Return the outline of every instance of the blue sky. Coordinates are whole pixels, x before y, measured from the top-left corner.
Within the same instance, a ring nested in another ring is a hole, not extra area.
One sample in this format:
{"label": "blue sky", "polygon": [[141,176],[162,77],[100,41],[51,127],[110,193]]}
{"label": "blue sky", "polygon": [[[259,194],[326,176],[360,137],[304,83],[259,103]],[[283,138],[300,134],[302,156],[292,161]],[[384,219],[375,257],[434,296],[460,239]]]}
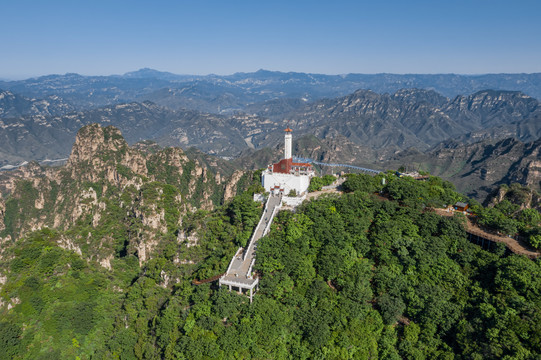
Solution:
{"label": "blue sky", "polygon": [[351,73],[459,73],[463,74],[541,72],[541,1],[508,0],[430,1],[401,0],[387,1],[280,1],[191,0],[164,1],[77,0],[59,1],[0,0],[0,78],[15,79],[45,74],[74,72],[87,75],[119,74],[145,67],[181,74],[229,74],[240,71],[249,72],[261,69],[334,74]]}

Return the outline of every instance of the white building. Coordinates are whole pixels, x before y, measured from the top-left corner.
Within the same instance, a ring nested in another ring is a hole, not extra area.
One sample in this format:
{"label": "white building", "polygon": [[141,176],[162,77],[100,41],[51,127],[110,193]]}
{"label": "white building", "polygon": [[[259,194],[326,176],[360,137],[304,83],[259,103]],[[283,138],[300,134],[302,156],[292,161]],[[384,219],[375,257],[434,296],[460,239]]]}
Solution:
{"label": "white building", "polygon": [[285,137],[284,158],[277,163],[269,165],[267,169],[262,174],[262,184],[266,191],[276,193],[280,192],[287,196],[294,189],[298,196],[304,194],[307,190],[310,183],[310,179],[315,174],[311,164],[305,163],[294,163],[292,157],[292,130],[288,127],[285,131]]}

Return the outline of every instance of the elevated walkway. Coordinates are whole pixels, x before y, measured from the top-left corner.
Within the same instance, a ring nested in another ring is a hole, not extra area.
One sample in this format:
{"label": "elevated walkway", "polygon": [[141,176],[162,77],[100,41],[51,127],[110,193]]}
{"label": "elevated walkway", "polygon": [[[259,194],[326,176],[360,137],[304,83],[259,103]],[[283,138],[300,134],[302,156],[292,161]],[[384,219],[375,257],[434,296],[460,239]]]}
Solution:
{"label": "elevated walkway", "polygon": [[232,260],[225,274],[219,280],[219,286],[228,286],[230,292],[233,288],[237,288],[239,293],[247,292],[252,303],[254,290],[258,290],[259,278],[252,273],[253,266],[255,262],[255,257],[258,240],[268,233],[274,217],[280,208],[282,201],[282,195],[275,195],[271,194],[268,199],[265,206],[264,211],[246,249],[239,248]]}
{"label": "elevated walkway", "polygon": [[[485,231],[473,223],[471,219],[467,217],[467,221],[465,229],[468,235],[469,240],[478,244],[481,242],[481,246],[484,247],[484,240],[496,243],[504,243],[510,251],[516,254],[526,256],[531,259],[535,259],[541,256],[541,252],[532,247],[523,240],[519,238],[514,238],[495,234]],[[454,216],[454,212],[443,209],[435,208],[432,211],[442,216]]]}
{"label": "elevated walkway", "polygon": [[361,167],[347,164],[327,163],[319,162],[309,158],[295,157],[293,157],[294,161],[303,162],[311,164],[314,164],[322,166],[337,167],[343,167],[355,169],[365,173],[371,174],[375,174],[376,175],[382,172],[382,171],[371,169]]}

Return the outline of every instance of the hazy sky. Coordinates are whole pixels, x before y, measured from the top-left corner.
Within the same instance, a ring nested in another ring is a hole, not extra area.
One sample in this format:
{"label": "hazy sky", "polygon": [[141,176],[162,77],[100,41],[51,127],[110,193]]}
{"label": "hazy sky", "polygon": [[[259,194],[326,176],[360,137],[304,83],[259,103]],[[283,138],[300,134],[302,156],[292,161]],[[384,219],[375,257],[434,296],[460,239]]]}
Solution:
{"label": "hazy sky", "polygon": [[126,1],[76,0],[56,1],[0,0],[0,78],[16,79],[44,74],[74,72],[87,75],[119,74],[145,67],[181,74],[225,74],[255,71],[261,69],[335,74],[348,73],[455,73],[472,74],[510,72],[541,72],[541,0],[499,0],[453,0],[335,1],[258,0],[242,1],[226,0]]}

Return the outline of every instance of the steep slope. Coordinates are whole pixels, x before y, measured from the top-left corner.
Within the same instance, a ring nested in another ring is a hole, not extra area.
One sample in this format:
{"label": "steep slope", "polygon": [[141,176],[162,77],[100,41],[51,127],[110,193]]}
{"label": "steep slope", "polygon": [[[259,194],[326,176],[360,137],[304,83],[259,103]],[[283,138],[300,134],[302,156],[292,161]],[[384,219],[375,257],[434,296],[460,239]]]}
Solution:
{"label": "steep slope", "polygon": [[[138,144],[137,149],[128,146],[117,128],[93,124],[84,127],[79,131],[68,162],[62,168],[45,168],[33,163],[14,171],[0,173],[0,338],[1,358],[19,359],[116,358],[154,357],[145,350],[136,349],[132,341],[145,326],[181,288],[191,292],[190,280],[222,272],[240,244],[248,239],[261,211],[246,189],[253,183],[253,174],[239,171],[222,173],[220,160],[199,154],[206,161],[192,160],[179,148],[158,149],[150,144]],[[119,345],[118,338],[126,339],[130,345]],[[240,193],[244,194],[231,201],[232,197]]]}
{"label": "steep slope", "polygon": [[294,128],[304,132],[310,132],[319,137],[325,137],[329,134],[335,135],[342,134],[353,142],[375,148],[391,147],[398,148],[406,148],[414,146],[421,149],[428,148],[430,143],[436,143],[455,133],[462,133],[466,130],[439,110],[435,105],[425,100],[429,96],[437,97],[435,93],[426,94],[424,90],[405,90],[392,96],[387,94],[382,95],[366,90],[360,90],[352,94],[341,98],[318,101],[286,115]]}
{"label": "steep slope", "polygon": [[482,140],[495,140],[513,137],[524,142],[529,142],[537,140],[541,137],[541,110],[537,110],[524,120],[514,122],[497,126],[492,126],[482,129],[476,130],[464,135],[457,137],[456,140],[464,143],[470,143]]}
{"label": "steep slope", "polygon": [[[44,208],[72,217],[54,229],[42,228],[15,240],[0,233],[0,342],[5,359],[145,359],[326,358],[477,358],[532,357],[541,352],[539,320],[541,316],[538,294],[541,290],[541,264],[526,257],[506,254],[504,246],[493,246],[489,251],[468,241],[462,216],[442,216],[423,208],[427,204],[448,204],[464,197],[454,192],[452,184],[432,176],[426,183],[390,174],[350,176],[348,194],[319,197],[298,207],[295,212],[284,210],[277,215],[268,235],[260,240],[254,266],[260,278],[260,286],[251,305],[247,297],[201,281],[223,273],[239,245],[247,240],[263,211],[252,199],[249,190],[215,211],[198,211],[181,214],[190,192],[183,196],[182,185],[197,189],[205,180],[193,184],[185,176],[198,168],[184,162],[184,153],[178,149],[158,150],[151,143],[139,144],[140,151],[128,147],[116,128],[93,125],[81,129],[65,172],[32,165],[20,170],[28,173],[0,206],[8,229],[14,221],[13,215],[43,218],[34,199],[39,199],[48,178],[43,171],[59,174],[57,191],[48,195]],[[70,196],[73,214],[55,205],[65,194]],[[92,183],[96,172],[104,182]],[[386,198],[372,193],[379,189]]]}
{"label": "steep slope", "polygon": [[492,127],[521,121],[527,118],[540,109],[539,101],[519,92],[484,90],[468,96],[458,96],[444,106],[442,110],[451,118],[460,119],[463,124],[469,123],[477,129],[485,127]]}
{"label": "steep slope", "polygon": [[7,91],[0,90],[0,119],[5,118],[16,117],[26,115],[40,115],[44,116],[59,115],[74,111],[74,107],[64,101],[59,97],[55,95],[50,95],[43,99],[38,99],[30,98]]}
{"label": "steep slope", "polygon": [[541,139],[534,142],[524,143],[513,138],[508,138],[497,142],[485,141],[467,145],[450,142],[425,154],[417,152],[401,154],[388,162],[387,166],[394,168],[404,165],[428,171],[432,174],[448,179],[454,183],[460,191],[468,195],[473,196],[482,201],[496,187],[501,184],[510,184],[514,182],[530,186],[534,189],[541,189]]}
{"label": "steep slope", "polygon": [[[403,89],[392,95],[386,94],[381,95],[367,90],[359,90],[352,94],[340,98],[315,101],[283,115],[282,124],[288,123],[297,131],[303,134],[309,133],[321,138],[342,135],[354,143],[376,149],[406,149],[410,147],[425,150],[447,139],[460,138],[464,140],[470,138],[474,141],[483,134],[502,126],[512,129],[517,128],[516,132],[539,116],[540,110],[538,101],[521,93],[504,91],[484,91],[468,96],[459,97],[449,100],[432,91],[413,89]],[[267,136],[264,143],[269,144],[276,140]]]}
{"label": "steep slope", "polygon": [[[431,90],[404,89],[392,94],[379,94],[365,89],[340,98],[320,100],[312,103],[301,100],[275,100],[252,106],[253,114],[235,113],[227,116],[188,110],[171,110],[150,102],[121,104],[59,116],[28,116],[1,119],[0,167],[9,163],[67,157],[75,132],[83,125],[95,122],[119,127],[130,144],[150,138],[163,146],[195,147],[202,152],[227,158],[239,157],[246,151],[278,146],[282,143],[283,129],[287,126],[293,127],[297,138],[307,135],[319,138],[337,148],[350,148],[349,153],[331,154],[332,150],[326,151],[328,156],[338,162],[364,165],[384,161],[397,152],[412,148],[425,152],[436,145],[443,146],[449,142],[472,143],[484,139],[500,139],[506,137],[515,137],[522,141],[535,141],[541,134],[541,109],[537,100],[517,92],[488,90],[450,100]],[[311,152],[309,148],[299,147],[297,155],[309,155],[314,158],[320,158],[321,154]]]}

